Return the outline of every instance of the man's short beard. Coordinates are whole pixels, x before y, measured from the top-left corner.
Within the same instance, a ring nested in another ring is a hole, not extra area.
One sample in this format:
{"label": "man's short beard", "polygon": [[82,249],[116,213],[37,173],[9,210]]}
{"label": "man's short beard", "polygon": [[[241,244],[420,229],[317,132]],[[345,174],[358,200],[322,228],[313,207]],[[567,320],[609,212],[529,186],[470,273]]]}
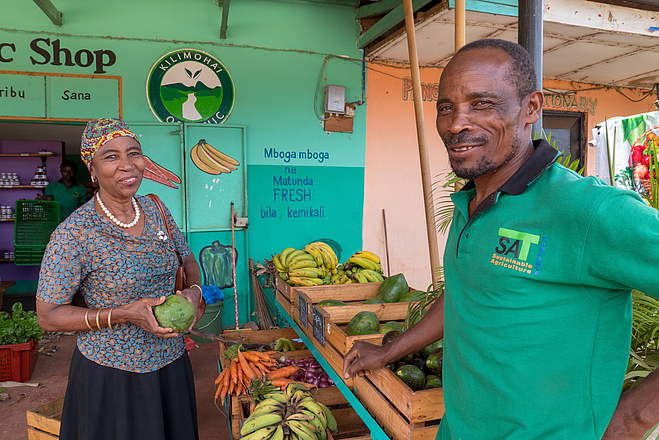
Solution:
{"label": "man's short beard", "polygon": [[[450,159],[450,165],[456,175],[461,178],[469,180],[473,180],[484,175],[495,172],[502,164],[496,164],[488,157],[481,157],[475,166],[468,168],[461,165],[466,160],[462,159]],[[516,134],[513,140],[511,152],[504,162],[504,164],[513,158],[517,153],[522,145],[520,137]]]}

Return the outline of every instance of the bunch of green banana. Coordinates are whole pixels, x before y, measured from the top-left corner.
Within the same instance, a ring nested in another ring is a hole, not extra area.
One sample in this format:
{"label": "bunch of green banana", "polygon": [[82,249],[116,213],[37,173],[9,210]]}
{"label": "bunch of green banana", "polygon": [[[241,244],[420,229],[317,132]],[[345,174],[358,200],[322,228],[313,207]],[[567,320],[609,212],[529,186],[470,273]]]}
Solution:
{"label": "bunch of green banana", "polygon": [[273,350],[281,352],[294,351],[296,350],[294,343],[290,339],[286,338],[279,338],[274,342],[273,346]]}
{"label": "bunch of green banana", "polygon": [[380,264],[380,258],[374,253],[367,251],[359,251],[354,254],[344,263],[337,266],[337,274],[331,277],[330,282],[332,284],[366,283],[371,282],[381,282],[384,280],[382,276],[382,267]]}
{"label": "bunch of green banana", "polygon": [[316,286],[330,283],[331,275],[336,272],[336,268],[338,260],[334,252],[330,246],[321,242],[315,242],[305,246],[304,250],[291,247],[286,248],[279,254],[273,255],[273,262],[281,277],[289,284],[293,286]]}
{"label": "bunch of green banana", "polygon": [[257,405],[252,413],[244,422],[240,431],[241,439],[250,440],[327,440],[327,428],[334,432],[338,432],[337,422],[329,409],[324,405],[316,401],[304,386],[294,383],[288,385],[284,391],[270,393],[265,395],[265,399]]}

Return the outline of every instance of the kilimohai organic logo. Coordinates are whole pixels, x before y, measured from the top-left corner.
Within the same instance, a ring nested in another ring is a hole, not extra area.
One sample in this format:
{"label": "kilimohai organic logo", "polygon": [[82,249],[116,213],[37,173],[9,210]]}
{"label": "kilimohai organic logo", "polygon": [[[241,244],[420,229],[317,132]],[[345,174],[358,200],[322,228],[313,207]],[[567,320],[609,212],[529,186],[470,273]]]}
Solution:
{"label": "kilimohai organic logo", "polygon": [[151,110],[158,119],[164,122],[189,122],[215,124],[223,124],[229,116],[234,104],[234,89],[233,82],[229,73],[220,61],[207,53],[192,49],[182,49],[168,53],[156,62],[150,70],[147,83],[147,96]]}

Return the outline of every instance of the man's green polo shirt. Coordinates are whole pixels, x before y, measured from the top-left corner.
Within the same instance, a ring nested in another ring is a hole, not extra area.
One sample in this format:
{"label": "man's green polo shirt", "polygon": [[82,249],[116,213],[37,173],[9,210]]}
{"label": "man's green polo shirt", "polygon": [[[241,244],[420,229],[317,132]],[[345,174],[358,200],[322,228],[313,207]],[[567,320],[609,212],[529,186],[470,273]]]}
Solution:
{"label": "man's green polo shirt", "polygon": [[535,150],[529,160],[494,194],[483,202],[469,219],[468,202],[476,194],[472,182],[452,197],[456,207],[444,255],[445,289],[443,382],[446,411],[438,433],[437,439],[489,440],[518,439],[566,440],[601,439],[619,399],[628,360],[631,335],[631,288],[658,296],[659,218],[657,211],[647,206],[635,193],[614,188],[594,177],[584,178],[554,162],[558,153],[545,140],[534,142]]}
{"label": "man's green polo shirt", "polygon": [[62,179],[57,181],[49,183],[45,191],[45,196],[52,196],[60,205],[60,221],[64,221],[72,213],[79,207],[87,201],[87,188],[76,182],[75,185],[69,188],[63,183]]}

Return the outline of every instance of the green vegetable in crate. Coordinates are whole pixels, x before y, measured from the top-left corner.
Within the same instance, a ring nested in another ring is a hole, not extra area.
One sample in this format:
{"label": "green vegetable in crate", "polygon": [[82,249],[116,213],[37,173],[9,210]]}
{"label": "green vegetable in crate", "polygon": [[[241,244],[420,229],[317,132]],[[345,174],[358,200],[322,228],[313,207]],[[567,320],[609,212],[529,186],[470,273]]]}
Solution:
{"label": "green vegetable in crate", "polygon": [[187,331],[194,319],[195,315],[195,307],[186,299],[180,295],[170,295],[164,302],[154,308],[154,314],[160,326],[164,328],[171,328],[178,332],[182,332]]}
{"label": "green vegetable in crate", "polygon": [[430,355],[426,360],[426,368],[433,374],[441,377],[442,372],[443,356],[443,348],[439,348]]}
{"label": "green vegetable in crate", "polygon": [[328,299],[318,302],[318,306],[325,307],[344,306],[348,305],[344,302],[339,300],[331,299]]}
{"label": "green vegetable in crate", "polygon": [[398,330],[392,330],[390,331],[389,331],[383,336],[382,345],[384,345],[388,344],[392,342],[399,336],[403,333],[402,331]]}
{"label": "green vegetable in crate", "polygon": [[406,293],[400,298],[398,302],[402,302],[421,301],[426,296],[426,292],[424,291],[420,291],[414,290]]}
{"label": "green vegetable in crate", "polygon": [[390,331],[395,330],[402,331],[403,327],[402,323],[400,323],[396,321],[389,321],[382,325],[382,326],[379,331],[381,333],[387,333]]}
{"label": "green vegetable in crate", "polygon": [[367,311],[363,311],[356,314],[349,322],[346,329],[346,333],[348,336],[363,335],[378,333],[379,327],[379,321],[376,314],[373,312]]}
{"label": "green vegetable in crate", "polygon": [[388,303],[398,302],[402,296],[409,292],[409,286],[403,274],[394,275],[387,278],[381,283],[376,294],[376,298]]}
{"label": "green vegetable in crate", "polygon": [[273,350],[281,352],[294,351],[296,350],[294,343],[290,339],[281,337],[283,338],[279,338],[274,342],[273,346]]}
{"label": "green vegetable in crate", "polygon": [[381,300],[376,298],[369,298],[362,303],[363,305],[378,304],[382,304],[385,302]]}
{"label": "green vegetable in crate", "polygon": [[432,353],[438,349],[443,347],[443,339],[441,339],[427,346],[420,350],[420,355],[425,359],[427,359]]}
{"label": "green vegetable in crate", "polygon": [[424,387],[424,389],[441,388],[443,385],[441,378],[435,375],[427,375]]}
{"label": "green vegetable in crate", "polygon": [[[204,285],[214,285],[221,289],[233,287],[232,254],[232,246],[223,246],[220,242],[216,240],[209,246],[202,248],[199,255],[199,261],[204,277]],[[236,251],[236,259],[237,257],[237,249]]]}
{"label": "green vegetable in crate", "polygon": [[425,376],[423,372],[417,367],[413,365],[403,365],[396,371],[396,375],[414,391],[422,390],[425,385]]}
{"label": "green vegetable in crate", "polygon": [[406,362],[406,364],[415,366],[418,368],[423,371],[425,367],[425,359],[415,355],[413,355],[412,359]]}

